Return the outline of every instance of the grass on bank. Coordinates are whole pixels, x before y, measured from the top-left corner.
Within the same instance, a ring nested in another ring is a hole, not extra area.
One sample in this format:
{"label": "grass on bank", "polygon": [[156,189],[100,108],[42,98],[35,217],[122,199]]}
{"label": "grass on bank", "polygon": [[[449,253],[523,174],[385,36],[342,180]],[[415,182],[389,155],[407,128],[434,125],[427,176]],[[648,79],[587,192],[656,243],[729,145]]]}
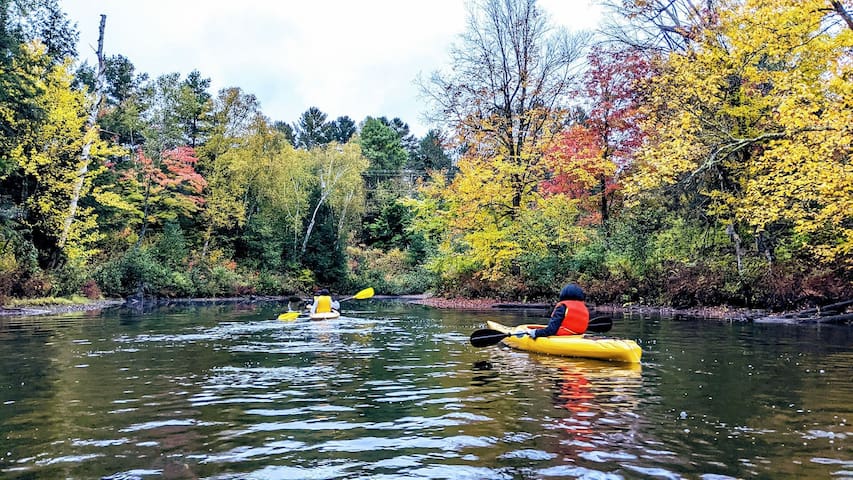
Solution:
{"label": "grass on bank", "polygon": [[3,306],[15,308],[45,306],[54,306],[81,305],[90,303],[93,301],[83,296],[74,295],[70,297],[47,297],[20,299],[14,298],[7,299]]}

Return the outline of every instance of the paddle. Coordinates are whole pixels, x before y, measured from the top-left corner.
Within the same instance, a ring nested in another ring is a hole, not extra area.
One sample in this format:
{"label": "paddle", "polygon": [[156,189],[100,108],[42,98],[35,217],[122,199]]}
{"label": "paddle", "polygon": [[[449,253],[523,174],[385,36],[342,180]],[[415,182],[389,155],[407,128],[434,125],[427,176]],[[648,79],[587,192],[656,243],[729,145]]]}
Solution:
{"label": "paddle", "polygon": [[[358,292],[354,295],[339,300],[339,303],[353,299],[357,299],[358,300],[370,298],[374,296],[374,290],[371,286]],[[287,312],[279,315],[277,320],[287,321],[291,321],[296,319],[300,314],[300,312]]]}
{"label": "paddle", "polygon": [[291,321],[296,319],[300,314],[301,313],[297,311],[293,311],[291,312],[287,312],[280,314],[277,318],[278,320],[285,321]]}
{"label": "paddle", "polygon": [[[489,329],[482,329],[473,332],[470,338],[470,342],[473,346],[478,348],[495,345],[504,339],[513,336],[521,337],[528,334],[527,332],[513,333],[505,333],[497,330]],[[613,325],[611,317],[595,317],[589,321],[587,328],[588,332],[603,333],[609,331]]]}
{"label": "paddle", "polygon": [[353,299],[361,300],[362,299],[366,299],[370,298],[374,296],[374,290],[371,286],[367,288],[362,290],[356,293],[355,295],[341,299],[339,302],[347,301]]}

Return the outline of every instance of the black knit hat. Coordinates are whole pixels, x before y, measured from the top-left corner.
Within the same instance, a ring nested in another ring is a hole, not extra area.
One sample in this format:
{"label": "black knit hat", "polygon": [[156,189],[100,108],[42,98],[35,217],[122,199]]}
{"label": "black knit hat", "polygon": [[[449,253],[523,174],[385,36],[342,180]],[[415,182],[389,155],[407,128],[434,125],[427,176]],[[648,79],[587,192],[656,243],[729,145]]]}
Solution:
{"label": "black knit hat", "polygon": [[581,287],[576,284],[568,284],[562,288],[559,299],[562,301],[565,300],[574,300],[585,301],[585,295]]}

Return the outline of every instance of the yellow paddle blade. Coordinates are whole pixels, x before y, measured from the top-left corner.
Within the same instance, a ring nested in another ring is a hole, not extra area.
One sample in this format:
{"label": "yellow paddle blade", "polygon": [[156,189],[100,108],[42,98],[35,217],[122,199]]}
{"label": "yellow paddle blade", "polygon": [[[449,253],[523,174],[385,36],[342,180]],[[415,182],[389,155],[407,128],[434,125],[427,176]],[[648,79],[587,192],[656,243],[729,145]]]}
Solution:
{"label": "yellow paddle blade", "polygon": [[294,320],[298,317],[300,313],[298,312],[287,312],[280,314],[277,318],[278,320],[285,321],[290,321]]}
{"label": "yellow paddle blade", "polygon": [[355,294],[352,298],[357,299],[365,299],[370,298],[374,296],[374,289],[371,287],[364,289]]}

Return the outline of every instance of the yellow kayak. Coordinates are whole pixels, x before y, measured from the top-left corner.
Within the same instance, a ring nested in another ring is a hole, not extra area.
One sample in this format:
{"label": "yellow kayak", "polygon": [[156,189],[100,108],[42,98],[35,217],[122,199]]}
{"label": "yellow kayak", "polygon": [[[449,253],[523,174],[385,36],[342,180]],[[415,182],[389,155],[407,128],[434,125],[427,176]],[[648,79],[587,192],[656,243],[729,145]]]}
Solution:
{"label": "yellow kayak", "polygon": [[[642,355],[642,350],[635,341],[610,338],[599,338],[582,335],[541,337],[534,339],[527,335],[519,337],[510,336],[502,340],[504,344],[516,349],[548,354],[632,363],[639,363]],[[524,332],[530,329],[544,328],[544,325],[537,325],[527,324],[514,327],[508,327],[496,322],[488,321],[488,328],[510,334]]]}
{"label": "yellow kayak", "polygon": [[340,312],[333,310],[329,312],[319,313],[309,313],[309,318],[313,320],[335,319],[340,317]]}

